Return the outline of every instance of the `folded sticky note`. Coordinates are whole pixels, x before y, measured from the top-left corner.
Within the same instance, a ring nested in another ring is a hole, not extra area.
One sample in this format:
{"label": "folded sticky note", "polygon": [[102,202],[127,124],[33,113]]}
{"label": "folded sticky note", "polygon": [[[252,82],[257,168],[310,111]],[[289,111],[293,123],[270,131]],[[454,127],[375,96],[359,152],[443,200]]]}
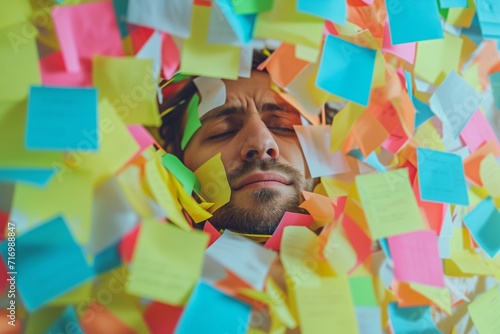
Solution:
{"label": "folded sticky note", "polygon": [[457,138],[469,120],[482,102],[482,96],[473,88],[458,74],[454,71],[451,71],[444,81],[436,90],[429,100],[430,106],[432,110],[441,120],[448,129],[452,131],[454,138]]}
{"label": "folded sticky note", "polygon": [[458,155],[451,153],[443,152],[420,147],[417,149],[418,171],[421,200],[464,205],[468,205],[469,202],[463,167],[462,158]]}
{"label": "folded sticky note", "polygon": [[138,0],[128,0],[127,22],[142,26],[150,27],[179,37],[186,38],[190,36],[190,27],[193,9],[193,1],[175,0],[166,1],[158,0],[150,0],[146,2]]}
{"label": "folded sticky note", "polygon": [[443,268],[437,244],[437,234],[433,231],[416,231],[408,233],[392,236],[388,238],[388,242],[394,265],[394,271],[395,279],[400,282],[417,283],[433,286],[442,287],[444,286],[443,276]]}
{"label": "folded sticky note", "polygon": [[332,35],[328,35],[325,42],[321,59],[320,66],[316,81],[317,86],[331,93],[365,106],[368,105],[370,95],[376,55],[376,50],[369,49],[344,40],[338,37]]}
{"label": "folded sticky note", "polygon": [[[73,238],[62,216],[59,216],[16,238],[16,250],[19,255],[16,260],[15,267],[17,274],[17,285],[19,293],[25,307],[31,312],[35,311],[57,297],[70,290],[94,276],[92,269],[88,264],[80,247]],[[1,255],[7,263],[7,254],[8,246],[6,241],[0,245]]]}
{"label": "folded sticky note", "polygon": [[233,298],[219,291],[202,281],[200,281],[194,290],[186,306],[177,326],[175,333],[180,334],[202,333],[211,334],[246,332],[250,322],[251,307],[247,304]]}
{"label": "folded sticky note", "polygon": [[132,263],[131,278],[127,286],[127,291],[132,294],[158,300],[169,304],[180,305],[186,301],[200,276],[203,262],[203,254],[210,236],[198,230],[184,231],[169,223],[162,223],[151,220],[145,220],[141,227]]}
{"label": "folded sticky note", "polygon": [[426,306],[420,307],[400,307],[395,303],[391,303],[388,305],[389,319],[394,333],[411,333],[410,328],[414,329],[419,328],[417,329],[423,333],[430,334],[442,334],[442,332],[437,329],[431,316],[430,307]]}
{"label": "folded sticky note", "polygon": [[410,183],[407,169],[400,169],[383,173],[360,175],[356,177],[356,185],[371,233],[372,239],[377,239],[385,237],[418,230],[423,229],[424,225]]}
{"label": "folded sticky note", "polygon": [[167,154],[162,157],[162,162],[165,167],[183,184],[185,190],[189,195],[194,190],[199,193],[201,189],[201,185],[195,174],[190,170],[181,162],[179,158],[172,154]]}
{"label": "folded sticky note", "polygon": [[[240,45],[247,44],[253,38],[252,34],[256,15],[243,15],[236,13],[231,0],[215,0],[212,6],[211,18],[209,36],[209,41],[212,43],[217,43],[235,45],[233,44]],[[223,27],[228,26],[230,30],[223,29]],[[233,40],[235,39],[230,36],[236,36],[236,41]]]}
{"label": "folded sticky note", "polygon": [[500,144],[491,125],[488,121],[486,117],[481,110],[477,110],[473,115],[462,131],[460,137],[465,143],[471,152],[475,152],[478,148],[488,141],[492,140],[496,141],[498,147],[500,147]]}
{"label": "folded sticky note", "polygon": [[231,193],[231,188],[228,182],[225,169],[221,159],[221,154],[218,153],[207,161],[196,170],[195,169],[194,173],[201,184],[201,194],[205,200],[215,204],[208,209],[212,213],[230,201]]}
{"label": "folded sticky note", "polygon": [[192,80],[197,87],[200,97],[201,97],[201,101],[198,106],[198,115],[201,119],[205,114],[213,109],[222,105],[226,102],[226,87],[224,83],[221,79],[216,78],[204,77],[198,77]]}
{"label": "folded sticky note", "polygon": [[342,0],[338,1],[339,0],[297,0],[297,9],[302,12],[318,16],[326,19],[341,25],[344,25],[347,18],[347,8],[346,1]]}
{"label": "folded sticky note", "polygon": [[479,204],[468,214],[464,218],[464,222],[478,245],[493,259],[500,251],[500,241],[498,237],[500,234],[500,213],[491,198],[487,198]]}
{"label": "folded sticky note", "polygon": [[93,88],[34,87],[30,87],[26,136],[26,147],[30,149],[55,150],[66,151],[76,150],[81,151],[97,151],[99,144],[97,133],[97,91]]}
{"label": "folded sticky note", "polygon": [[309,215],[299,213],[289,212],[285,212],[278,226],[270,239],[266,242],[265,247],[269,249],[278,250],[280,249],[281,240],[283,233],[284,228],[287,226],[304,226],[309,227],[313,221],[313,217]]}
{"label": "folded sticky note", "polygon": [[391,35],[392,40],[392,44],[397,44],[421,41],[432,39],[438,39],[443,37],[443,29],[441,25],[438,8],[438,3],[434,0],[420,0],[418,1],[391,1],[387,2],[387,10]]}

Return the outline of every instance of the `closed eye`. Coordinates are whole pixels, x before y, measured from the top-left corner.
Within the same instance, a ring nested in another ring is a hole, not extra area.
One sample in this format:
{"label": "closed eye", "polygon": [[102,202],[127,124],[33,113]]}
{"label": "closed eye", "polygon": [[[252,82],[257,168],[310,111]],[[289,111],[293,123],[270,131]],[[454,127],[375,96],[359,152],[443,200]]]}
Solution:
{"label": "closed eye", "polygon": [[210,140],[215,140],[222,139],[226,137],[228,137],[234,134],[238,130],[230,130],[232,131],[227,131],[214,135],[208,137],[207,139]]}
{"label": "closed eye", "polygon": [[295,130],[293,128],[281,127],[268,127],[270,130],[280,132],[284,132],[295,133]]}

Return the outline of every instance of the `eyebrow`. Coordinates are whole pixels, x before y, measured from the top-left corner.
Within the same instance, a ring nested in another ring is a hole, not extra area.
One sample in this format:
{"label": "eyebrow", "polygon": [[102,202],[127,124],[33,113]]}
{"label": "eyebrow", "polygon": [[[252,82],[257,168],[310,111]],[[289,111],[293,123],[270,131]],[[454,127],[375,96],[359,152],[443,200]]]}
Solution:
{"label": "eyebrow", "polygon": [[[218,110],[214,110],[208,113],[201,118],[201,122],[205,122],[209,120],[214,120],[226,116],[238,114],[244,114],[244,108],[240,107],[233,106],[229,106]],[[281,112],[299,112],[287,104],[283,103],[265,103],[257,106],[259,113],[274,111]]]}

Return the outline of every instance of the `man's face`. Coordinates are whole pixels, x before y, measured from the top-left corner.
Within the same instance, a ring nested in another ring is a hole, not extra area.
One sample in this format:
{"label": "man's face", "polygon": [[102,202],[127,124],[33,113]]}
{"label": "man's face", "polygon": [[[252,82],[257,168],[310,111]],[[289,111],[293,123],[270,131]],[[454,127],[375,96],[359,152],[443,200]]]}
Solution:
{"label": "man's face", "polygon": [[298,207],[302,199],[301,190],[312,190],[313,182],[309,177],[309,172],[293,126],[301,124],[299,113],[272,91],[270,77],[265,73],[253,71],[251,79],[240,79],[236,81],[224,80],[226,87],[226,103],[202,116],[202,126],[191,139],[184,152],[184,163],[190,170],[195,170],[220,151],[222,161],[227,173],[231,191],[230,202],[215,212],[210,221],[217,229],[227,229],[242,233],[263,234],[271,234],[279,223],[285,211],[302,212]]}

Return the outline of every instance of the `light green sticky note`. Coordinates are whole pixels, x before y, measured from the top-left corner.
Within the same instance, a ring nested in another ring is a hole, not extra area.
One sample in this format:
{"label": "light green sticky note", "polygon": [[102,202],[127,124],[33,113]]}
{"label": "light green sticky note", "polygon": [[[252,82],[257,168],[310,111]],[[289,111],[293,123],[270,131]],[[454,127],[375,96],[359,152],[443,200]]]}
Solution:
{"label": "light green sticky note", "polygon": [[[57,168],[63,165],[63,152],[35,151],[27,150],[24,145],[26,130],[27,106],[26,100],[18,102],[4,101],[0,101],[0,141],[3,145],[0,145],[0,167],[21,168]],[[0,82],[3,82],[3,76]],[[0,66],[3,66],[1,61]]]}
{"label": "light green sticky note", "polygon": [[162,157],[162,163],[169,171],[173,173],[176,178],[183,184],[184,188],[188,194],[192,193],[193,189],[200,194],[201,186],[200,182],[194,173],[190,170],[181,162],[179,158],[172,154],[167,154]]}
{"label": "light green sticky note", "polygon": [[149,298],[169,304],[178,305],[184,304],[199,278],[201,273],[205,249],[209,240],[209,235],[197,230],[185,231],[169,223],[163,223],[152,220],[144,220],[141,227],[132,263],[132,267],[127,286],[128,293],[139,296]]}
{"label": "light green sticky note", "polygon": [[474,299],[472,303],[469,304],[468,309],[473,322],[480,334],[496,334],[500,328],[500,317],[498,317],[498,311],[500,307],[500,294],[497,284],[494,287]]}
{"label": "light green sticky note", "polygon": [[259,38],[280,40],[287,43],[296,44],[318,48],[321,44],[323,36],[324,19],[311,15],[297,11],[296,0],[276,0],[272,10],[264,12],[258,15],[255,23],[254,36]]}
{"label": "light green sticky note", "polygon": [[413,192],[410,183],[407,169],[399,169],[382,173],[358,175],[356,178],[356,185],[367,220],[372,239],[378,239],[390,236],[424,229],[424,224]]}
{"label": "light green sticky note", "polygon": [[349,284],[354,303],[357,306],[376,306],[377,302],[375,294],[371,277],[367,276],[361,276],[357,277],[349,277]]}
{"label": "light green sticky note", "polygon": [[193,13],[191,27],[191,36],[183,41],[180,68],[180,72],[184,74],[231,79],[237,79],[239,71],[240,47],[218,44],[211,44],[207,42],[209,29],[210,11],[210,7],[200,6],[193,6]]}
{"label": "light green sticky note", "polygon": [[30,18],[30,14],[32,13],[32,9],[29,0],[18,0],[14,1],[2,1],[2,9],[0,12],[0,29],[2,29],[16,23],[25,22]]}
{"label": "light green sticky note", "polygon": [[187,144],[191,138],[195,133],[201,126],[201,121],[199,120],[198,109],[199,102],[199,98],[198,94],[195,94],[189,103],[187,109],[187,119],[186,124],[181,142],[181,149],[184,150]]}
{"label": "light green sticky note", "polygon": [[234,7],[235,13],[244,15],[247,14],[253,14],[265,11],[271,10],[274,4],[274,0],[231,0]]}
{"label": "light green sticky note", "polygon": [[[38,54],[36,43],[37,29],[28,22],[23,22],[0,30],[0,72],[2,77],[0,81],[0,101],[9,100],[19,101],[28,96],[28,90],[30,85],[35,85],[41,83]],[[0,22],[4,22],[0,18]]]}

